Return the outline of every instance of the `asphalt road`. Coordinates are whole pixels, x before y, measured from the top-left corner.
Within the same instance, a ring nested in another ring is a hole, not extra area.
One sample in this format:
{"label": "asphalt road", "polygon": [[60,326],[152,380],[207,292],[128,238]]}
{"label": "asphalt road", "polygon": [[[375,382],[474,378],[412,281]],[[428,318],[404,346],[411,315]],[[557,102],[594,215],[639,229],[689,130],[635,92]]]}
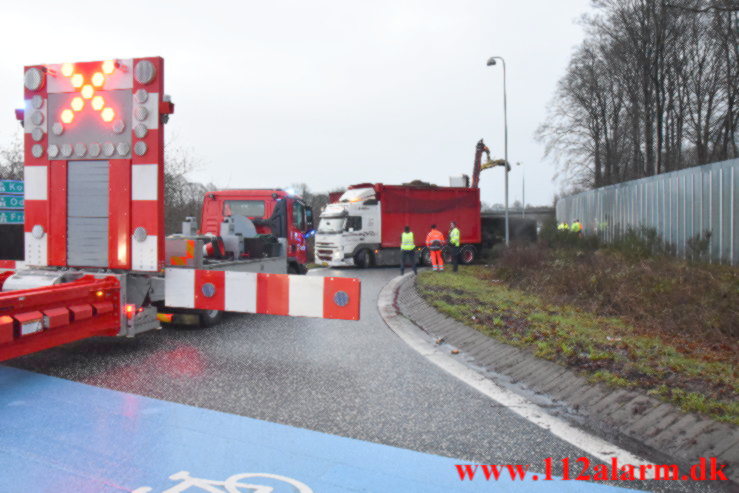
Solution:
{"label": "asphalt road", "polygon": [[[134,339],[106,338],[84,341],[7,362],[11,366],[107,388],[353,438],[462,459],[476,463],[501,464],[533,464],[532,468],[541,471],[543,458],[586,457],[582,451],[534,425],[440,370],[406,345],[384,324],[377,310],[377,296],[381,288],[398,273],[395,268],[359,271],[318,269],[308,275],[350,275],[362,278],[362,316],[359,322],[253,315],[229,315],[219,326],[208,329],[169,328],[145,334]],[[683,488],[673,483],[669,488],[696,491],[697,483]],[[602,461],[589,457],[594,465]],[[632,483],[619,486],[639,487]]]}

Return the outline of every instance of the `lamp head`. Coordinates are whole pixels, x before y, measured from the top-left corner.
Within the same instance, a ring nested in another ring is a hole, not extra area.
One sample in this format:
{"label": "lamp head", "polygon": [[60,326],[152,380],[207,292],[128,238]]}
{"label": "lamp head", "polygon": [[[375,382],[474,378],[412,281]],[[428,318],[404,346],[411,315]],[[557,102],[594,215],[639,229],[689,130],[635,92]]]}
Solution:
{"label": "lamp head", "polygon": [[487,66],[491,66],[496,65],[497,61],[496,63],[495,57],[490,57],[487,61]]}

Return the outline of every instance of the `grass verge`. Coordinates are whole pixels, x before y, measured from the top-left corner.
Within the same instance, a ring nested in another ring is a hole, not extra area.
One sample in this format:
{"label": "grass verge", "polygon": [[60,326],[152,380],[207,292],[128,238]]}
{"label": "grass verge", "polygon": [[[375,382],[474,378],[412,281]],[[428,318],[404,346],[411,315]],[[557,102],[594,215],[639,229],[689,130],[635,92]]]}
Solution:
{"label": "grass verge", "polygon": [[530,350],[538,356],[577,370],[594,382],[602,382],[615,387],[640,389],[689,412],[697,412],[721,421],[739,425],[739,402],[736,398],[739,392],[735,354],[730,343],[724,350],[720,347],[705,351],[696,351],[694,347],[687,347],[674,338],[666,338],[663,334],[619,317],[601,315],[566,304],[548,304],[538,295],[509,287],[503,281],[495,279],[495,269],[489,266],[461,267],[458,274],[422,272],[417,279],[418,292],[437,310],[490,336],[507,343]]}

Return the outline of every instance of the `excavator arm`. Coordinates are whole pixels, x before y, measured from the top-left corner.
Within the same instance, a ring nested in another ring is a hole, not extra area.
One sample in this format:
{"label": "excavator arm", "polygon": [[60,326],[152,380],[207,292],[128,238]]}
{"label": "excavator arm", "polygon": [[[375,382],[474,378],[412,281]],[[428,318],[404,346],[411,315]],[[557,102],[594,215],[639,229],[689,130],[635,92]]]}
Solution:
{"label": "excavator arm", "polygon": [[[480,139],[476,146],[475,158],[474,162],[471,187],[474,188],[479,188],[479,179],[481,171],[496,166],[506,166],[507,171],[510,171],[510,165],[503,159],[492,160],[491,157],[489,148],[484,143],[483,139]],[[485,163],[482,163],[482,157],[483,153],[486,155],[487,159]]]}

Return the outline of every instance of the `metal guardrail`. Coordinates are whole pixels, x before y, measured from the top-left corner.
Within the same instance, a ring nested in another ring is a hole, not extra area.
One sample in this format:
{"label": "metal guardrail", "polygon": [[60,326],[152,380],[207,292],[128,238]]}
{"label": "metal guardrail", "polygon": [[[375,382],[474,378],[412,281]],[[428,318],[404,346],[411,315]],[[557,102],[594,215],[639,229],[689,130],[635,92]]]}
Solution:
{"label": "metal guardrail", "polygon": [[666,243],[674,246],[677,254],[682,257],[686,256],[688,240],[709,231],[710,237],[707,255],[711,262],[739,264],[739,158],[671,172],[600,188],[559,199],[556,206],[557,221],[571,223],[578,218],[582,222],[585,232],[598,234],[605,242],[611,241],[629,229],[654,228]]}

